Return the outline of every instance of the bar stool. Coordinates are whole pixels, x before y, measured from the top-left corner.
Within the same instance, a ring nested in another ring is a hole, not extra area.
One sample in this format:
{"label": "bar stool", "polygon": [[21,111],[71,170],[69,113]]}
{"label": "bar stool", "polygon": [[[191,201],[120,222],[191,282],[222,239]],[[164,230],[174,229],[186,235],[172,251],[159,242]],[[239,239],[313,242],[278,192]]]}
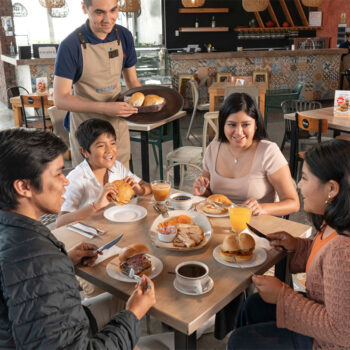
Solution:
{"label": "bar stool", "polygon": [[[231,76],[232,78],[232,74],[230,73],[217,73],[216,78],[216,82],[223,82],[228,81]],[[223,78],[225,79],[222,79]]]}
{"label": "bar stool", "polygon": [[[194,80],[196,76],[195,74],[179,74],[178,77],[178,92],[185,98],[186,98],[185,93],[182,93],[183,87],[183,83],[187,81],[188,80]],[[184,86],[186,86],[185,84]]]}

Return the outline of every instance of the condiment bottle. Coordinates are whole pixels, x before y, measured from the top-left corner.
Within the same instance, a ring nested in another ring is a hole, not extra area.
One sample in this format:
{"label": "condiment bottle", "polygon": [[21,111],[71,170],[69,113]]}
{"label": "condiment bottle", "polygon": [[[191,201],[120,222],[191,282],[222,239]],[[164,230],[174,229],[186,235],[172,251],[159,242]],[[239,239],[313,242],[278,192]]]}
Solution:
{"label": "condiment bottle", "polygon": [[195,23],[195,28],[198,28],[199,27],[199,23],[198,18],[196,18]]}
{"label": "condiment bottle", "polygon": [[216,25],[215,18],[213,15],[211,23],[211,27],[213,27],[213,29]]}

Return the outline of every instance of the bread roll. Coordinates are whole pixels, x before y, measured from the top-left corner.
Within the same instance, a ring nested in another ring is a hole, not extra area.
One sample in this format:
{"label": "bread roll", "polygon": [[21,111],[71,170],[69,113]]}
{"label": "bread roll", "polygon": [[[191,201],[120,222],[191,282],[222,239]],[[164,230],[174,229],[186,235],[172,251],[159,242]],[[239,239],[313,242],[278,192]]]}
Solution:
{"label": "bread roll", "polygon": [[231,200],[226,197],[225,195],[221,194],[213,194],[208,197],[207,200],[209,203],[216,202],[229,206],[232,205],[232,204]]}
{"label": "bread roll", "polygon": [[129,184],[122,180],[116,180],[111,183],[117,188],[117,192],[116,196],[114,193],[109,193],[107,197],[109,201],[115,202],[118,204],[123,205],[127,204],[130,200],[134,193],[132,188]]}
{"label": "bread roll", "polygon": [[254,238],[250,235],[245,233],[235,233],[226,237],[223,242],[221,248],[220,252],[220,256],[224,261],[236,263],[235,262],[239,263],[248,261],[252,258],[255,247],[255,242]]}
{"label": "bread roll", "polygon": [[160,104],[164,102],[164,98],[161,97],[157,95],[146,95],[143,104],[143,106],[149,106],[156,105]]}
{"label": "bread roll", "polygon": [[139,92],[135,92],[130,98],[128,102],[130,104],[135,107],[141,107],[144,102],[145,97],[143,93]]}
{"label": "bread roll", "polygon": [[148,252],[148,248],[143,244],[136,243],[124,248],[120,254],[119,255],[119,259],[120,263],[124,262],[126,260],[131,257],[141,253],[145,253]]}

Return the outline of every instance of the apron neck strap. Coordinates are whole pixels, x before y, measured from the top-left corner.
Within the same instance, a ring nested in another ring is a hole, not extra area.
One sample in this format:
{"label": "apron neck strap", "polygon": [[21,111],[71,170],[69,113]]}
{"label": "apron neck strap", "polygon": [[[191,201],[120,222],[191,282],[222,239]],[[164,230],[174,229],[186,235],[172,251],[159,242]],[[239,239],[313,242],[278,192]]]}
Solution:
{"label": "apron neck strap", "polygon": [[[78,35],[81,45],[83,45],[84,49],[86,49],[86,41],[84,36],[82,32],[82,31],[84,24],[76,29],[76,31]],[[117,27],[117,25],[115,25],[114,28],[116,34],[116,38],[118,43],[119,46],[120,44],[120,38],[119,33]]]}

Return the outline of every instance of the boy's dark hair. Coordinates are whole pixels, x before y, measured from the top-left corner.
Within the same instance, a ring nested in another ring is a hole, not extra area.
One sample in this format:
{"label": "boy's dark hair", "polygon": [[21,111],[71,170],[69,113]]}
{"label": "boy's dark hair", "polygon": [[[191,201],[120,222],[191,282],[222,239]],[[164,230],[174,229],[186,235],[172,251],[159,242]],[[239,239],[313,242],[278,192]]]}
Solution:
{"label": "boy's dark hair", "polygon": [[115,130],[111,124],[107,121],[102,119],[93,118],[85,121],[81,124],[76,131],[75,135],[78,141],[80,146],[86,151],[90,152],[90,146],[100,135],[105,134],[109,134],[116,139],[116,135]]}
{"label": "boy's dark hair", "polygon": [[223,105],[220,110],[218,119],[219,121],[219,134],[218,139],[222,142],[228,142],[224,132],[225,123],[229,115],[242,111],[255,120],[257,128],[254,135],[254,140],[259,140],[267,138],[267,133],[265,128],[263,119],[257,106],[253,98],[249,95],[245,93],[231,93],[225,100]]}
{"label": "boy's dark hair", "polygon": [[325,223],[336,230],[340,235],[346,231],[350,232],[350,142],[343,140],[332,140],[318,144],[306,153],[305,162],[310,170],[319,180],[323,184],[331,180],[336,181],[340,187],[338,195],[327,205],[324,215],[311,214],[312,221],[317,231],[320,231],[323,224]]}
{"label": "boy's dark hair", "polygon": [[18,195],[13,186],[14,180],[29,180],[30,185],[38,191],[42,191],[42,185],[41,176],[48,164],[66,151],[67,147],[62,140],[52,133],[43,131],[18,128],[11,129],[0,131],[0,208],[6,210],[16,209],[18,205]]}

